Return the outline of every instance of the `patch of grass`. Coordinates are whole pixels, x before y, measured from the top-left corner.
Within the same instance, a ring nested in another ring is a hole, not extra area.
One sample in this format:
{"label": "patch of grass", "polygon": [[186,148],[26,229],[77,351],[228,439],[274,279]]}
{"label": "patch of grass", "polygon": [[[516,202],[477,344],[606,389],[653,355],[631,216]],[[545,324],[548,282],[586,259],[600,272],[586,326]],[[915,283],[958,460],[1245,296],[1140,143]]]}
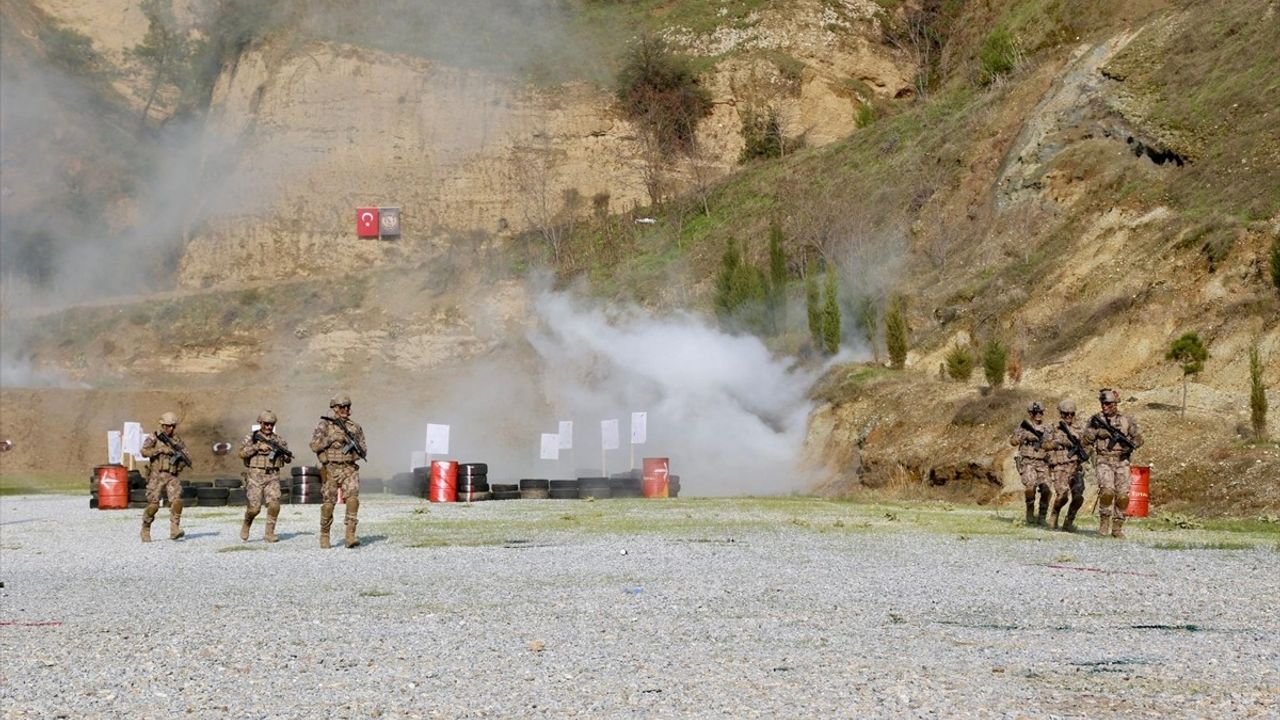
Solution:
{"label": "patch of grass", "polygon": [[1167,550],[1251,550],[1259,546],[1255,543],[1232,541],[1208,541],[1204,542],[1186,541],[1162,541],[1151,544],[1154,549]]}
{"label": "patch of grass", "polygon": [[87,472],[81,476],[61,473],[21,473],[15,474],[0,475],[0,496],[35,494],[83,494],[87,499],[90,485]]}
{"label": "patch of grass", "polygon": [[816,383],[810,392],[810,397],[816,401],[837,404],[850,401],[858,397],[865,388],[888,378],[899,377],[893,371],[879,366],[862,364],[835,365]]}
{"label": "patch of grass", "polygon": [[247,545],[244,544],[240,545],[236,545],[226,546],[217,550],[218,553],[224,553],[262,550],[263,548],[260,546]]}
{"label": "patch of grass", "polygon": [[361,597],[371,597],[369,598],[386,597],[394,594],[390,591],[379,589],[370,589],[366,590],[362,590],[357,594]]}

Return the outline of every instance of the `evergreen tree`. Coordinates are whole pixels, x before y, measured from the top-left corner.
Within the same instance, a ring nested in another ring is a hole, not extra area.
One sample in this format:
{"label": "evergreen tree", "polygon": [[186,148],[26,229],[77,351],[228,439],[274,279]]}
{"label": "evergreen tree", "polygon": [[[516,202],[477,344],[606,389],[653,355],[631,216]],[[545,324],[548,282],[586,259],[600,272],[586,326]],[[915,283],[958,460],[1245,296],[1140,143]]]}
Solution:
{"label": "evergreen tree", "polygon": [[906,301],[901,296],[897,296],[890,301],[885,318],[885,341],[891,364],[896,369],[902,369],[905,365],[905,360],[908,352],[909,334],[906,319]]}
{"label": "evergreen tree", "polygon": [[809,329],[813,347],[820,350],[823,346],[822,329],[822,321],[823,317],[819,289],[811,273],[805,281],[806,309]]}
{"label": "evergreen tree", "polygon": [[967,382],[971,376],[975,365],[975,359],[972,352],[964,345],[956,344],[947,353],[944,358],[944,366],[947,375],[956,381]]}
{"label": "evergreen tree", "polygon": [[1008,356],[1008,350],[998,338],[992,337],[984,346],[982,358],[984,373],[990,387],[999,388],[1003,385],[1006,373]]}
{"label": "evergreen tree", "polygon": [[857,323],[862,332],[865,339],[873,354],[873,359],[875,363],[879,364],[877,335],[878,331],[878,314],[875,301],[870,295],[860,298],[857,310]]}
{"label": "evergreen tree", "polygon": [[1250,398],[1251,424],[1255,437],[1261,439],[1267,436],[1267,417],[1268,406],[1262,374],[1262,368],[1259,345],[1255,342],[1250,349],[1249,355],[1251,390]]}
{"label": "evergreen tree", "polygon": [[786,313],[787,260],[784,245],[784,236],[780,225],[776,221],[771,224],[769,235],[769,267],[768,290],[769,319],[771,332],[778,334],[785,323]]}
{"label": "evergreen tree", "polygon": [[1187,390],[1187,377],[1203,372],[1204,362],[1210,355],[1196,332],[1187,332],[1174,341],[1166,355],[1167,359],[1179,362],[1183,371],[1183,394],[1181,415],[1185,417]]}
{"label": "evergreen tree", "polygon": [[733,299],[735,278],[738,274],[741,263],[741,258],[736,240],[729,237],[722,258],[722,266],[716,282],[716,291],[714,303],[717,316],[723,321],[727,321],[735,308]]}
{"label": "evergreen tree", "polygon": [[828,266],[825,282],[825,300],[822,310],[821,326],[822,346],[828,354],[833,355],[838,351],[841,337],[841,323],[840,310],[838,302],[838,288],[837,279],[832,267]]}

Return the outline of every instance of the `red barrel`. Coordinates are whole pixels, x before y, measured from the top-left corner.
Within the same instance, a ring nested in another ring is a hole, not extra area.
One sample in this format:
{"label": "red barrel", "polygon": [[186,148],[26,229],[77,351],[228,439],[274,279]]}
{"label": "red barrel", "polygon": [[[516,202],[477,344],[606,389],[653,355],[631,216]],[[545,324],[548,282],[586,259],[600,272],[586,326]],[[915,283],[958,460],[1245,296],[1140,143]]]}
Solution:
{"label": "red barrel", "polygon": [[1130,466],[1131,481],[1128,506],[1124,514],[1128,517],[1147,517],[1149,510],[1149,492],[1150,466]]}
{"label": "red barrel", "polygon": [[127,509],[129,501],[129,494],[128,471],[124,465],[99,465],[94,470],[98,480],[98,506],[99,510],[116,509]]}
{"label": "red barrel", "polygon": [[668,494],[669,458],[643,458],[643,467],[642,492],[645,498],[667,498]]}
{"label": "red barrel", "polygon": [[455,461],[431,461],[428,491],[428,501],[433,502],[457,502],[457,478],[459,462]]}

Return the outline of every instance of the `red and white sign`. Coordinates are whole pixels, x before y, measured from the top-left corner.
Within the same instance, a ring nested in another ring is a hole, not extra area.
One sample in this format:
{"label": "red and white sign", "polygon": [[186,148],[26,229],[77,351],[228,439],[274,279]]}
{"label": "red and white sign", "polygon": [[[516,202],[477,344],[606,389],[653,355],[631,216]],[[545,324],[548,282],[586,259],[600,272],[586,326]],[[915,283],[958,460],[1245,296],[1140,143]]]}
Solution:
{"label": "red and white sign", "polygon": [[367,207],[365,208],[357,208],[357,236],[360,238],[379,238],[379,209],[375,207]]}

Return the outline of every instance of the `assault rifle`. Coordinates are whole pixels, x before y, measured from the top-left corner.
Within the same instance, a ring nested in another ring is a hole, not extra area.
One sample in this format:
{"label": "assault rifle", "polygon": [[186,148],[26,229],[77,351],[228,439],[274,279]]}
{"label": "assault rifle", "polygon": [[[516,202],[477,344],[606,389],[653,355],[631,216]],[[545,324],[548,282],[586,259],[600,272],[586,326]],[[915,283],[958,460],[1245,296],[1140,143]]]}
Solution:
{"label": "assault rifle", "polygon": [[348,428],[345,421],[335,417],[321,416],[323,420],[328,421],[338,426],[344,433],[348,441],[346,445],[340,450],[345,454],[354,453],[361,459],[367,460],[366,454]]}
{"label": "assault rifle", "polygon": [[1083,446],[1081,440],[1072,433],[1065,421],[1059,421],[1059,428],[1067,437],[1071,441],[1071,446],[1068,454],[1077,458],[1081,466],[1088,462],[1090,456]]}
{"label": "assault rifle", "polygon": [[281,446],[258,431],[253,431],[252,441],[264,443],[271,447],[271,452],[268,458],[270,462],[274,463],[277,458],[282,457],[286,464],[293,462],[293,456],[292,452]]}
{"label": "assault rifle", "polygon": [[173,464],[175,468],[180,464],[184,463],[188,467],[193,467],[193,463],[185,451],[173,444],[172,438],[164,433],[156,433],[155,437],[158,441],[162,442],[171,450],[174,457]]}
{"label": "assault rifle", "polygon": [[1130,438],[1125,435],[1122,431],[1111,423],[1102,414],[1095,414],[1090,420],[1090,426],[1096,429],[1106,430],[1109,434],[1110,438],[1108,445],[1108,449],[1114,448],[1117,443],[1125,447],[1127,454],[1136,450],[1136,446]]}
{"label": "assault rifle", "polygon": [[1044,438],[1044,432],[1036,430],[1027,420],[1023,420],[1020,425],[1020,428],[1032,434],[1036,439],[1036,443],[1037,447],[1043,444]]}

